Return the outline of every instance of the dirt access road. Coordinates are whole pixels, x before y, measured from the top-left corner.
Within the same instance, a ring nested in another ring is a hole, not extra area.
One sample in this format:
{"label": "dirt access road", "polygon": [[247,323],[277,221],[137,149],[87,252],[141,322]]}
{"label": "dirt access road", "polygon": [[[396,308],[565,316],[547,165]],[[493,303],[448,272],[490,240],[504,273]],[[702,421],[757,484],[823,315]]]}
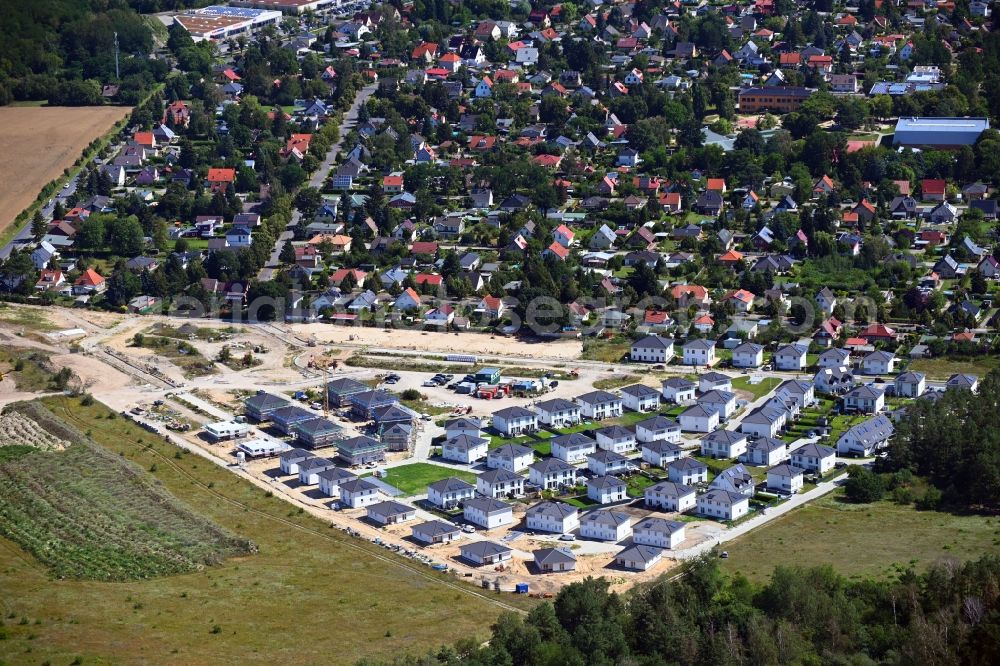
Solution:
{"label": "dirt access road", "polygon": [[2,107],[0,111],[0,153],[6,157],[0,161],[0,234],[4,233],[19,213],[31,203],[46,184],[62,175],[63,170],[71,166],[91,141],[107,132],[113,125],[131,112],[130,107]]}

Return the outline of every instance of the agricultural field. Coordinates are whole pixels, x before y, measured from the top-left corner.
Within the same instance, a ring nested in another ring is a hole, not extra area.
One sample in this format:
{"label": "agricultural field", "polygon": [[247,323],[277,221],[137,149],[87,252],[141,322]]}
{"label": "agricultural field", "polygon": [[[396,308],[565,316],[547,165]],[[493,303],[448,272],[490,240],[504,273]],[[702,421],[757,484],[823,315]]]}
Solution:
{"label": "agricultural field", "polygon": [[56,423],[49,413],[34,403],[20,404],[8,409],[0,419],[0,432],[8,443],[35,449],[0,466],[0,533],[21,545],[60,578],[104,580],[127,580],[194,571],[232,556],[251,553],[255,547],[249,542],[229,534],[196,514],[151,482],[139,468],[87,441],[84,436]]}
{"label": "agricultural field", "polygon": [[207,520],[258,545],[258,552],[191,573],[115,583],[58,579],[12,542],[0,538],[0,585],[5,599],[4,640],[0,641],[0,660],[9,663],[69,663],[79,657],[82,662],[133,663],[353,663],[363,657],[386,658],[417,653],[462,639],[479,642],[488,637],[488,628],[502,610],[511,606],[530,608],[536,601],[509,596],[495,599],[451,577],[347,535],[272,496],[267,491],[147,433],[124,418],[110,418],[107,407],[60,396],[43,401],[58,418],[85,432],[115,456],[121,455]]}
{"label": "agricultural field", "polygon": [[384,470],[381,480],[408,495],[425,494],[427,485],[452,476],[475,484],[475,474],[431,464],[425,463],[413,463]]}
{"label": "agricultural field", "polygon": [[0,237],[4,236],[15,217],[31,203],[46,184],[60,177],[65,169],[72,166],[90,142],[107,132],[114,124],[128,115],[131,109],[126,107],[2,107],[0,111],[0,153],[7,156],[18,155],[17,159],[0,159],[0,215]]}
{"label": "agricultural field", "polygon": [[777,565],[807,567],[831,564],[838,573],[851,577],[892,575],[902,568],[913,567],[921,571],[940,558],[975,559],[1000,547],[1000,518],[972,515],[963,515],[934,511],[918,511],[911,505],[902,505],[886,500],[866,505],[851,504],[843,500],[842,490],[833,493],[781,517],[727,544],[725,549],[730,556],[722,565],[729,573],[740,573],[755,581],[765,581]]}

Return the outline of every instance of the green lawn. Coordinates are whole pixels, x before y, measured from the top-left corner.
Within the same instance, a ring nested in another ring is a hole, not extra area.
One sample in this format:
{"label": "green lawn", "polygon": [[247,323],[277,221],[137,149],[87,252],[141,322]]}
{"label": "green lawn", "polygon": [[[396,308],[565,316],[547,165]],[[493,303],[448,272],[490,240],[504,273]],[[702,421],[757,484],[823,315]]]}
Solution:
{"label": "green lawn", "polygon": [[640,498],[644,496],[644,490],[657,482],[642,474],[634,474],[626,480],[628,494],[632,497]]}
{"label": "green lawn", "polygon": [[526,608],[537,602],[512,595],[481,597],[472,586],[337,530],[232,473],[150,434],[99,404],[83,405],[79,400],[61,397],[44,401],[59,418],[90,435],[99,445],[145,469],[141,477],[171,493],[198,514],[258,546],[257,553],[187,574],[116,583],[59,579],[11,541],[0,539],[0,588],[3,592],[5,618],[0,659],[7,663],[161,663],[319,663],[326,662],[353,663],[364,657],[389,660],[405,654],[418,654],[464,638],[485,640],[489,626],[503,609],[496,602]]}
{"label": "green lawn", "polygon": [[471,472],[457,470],[427,463],[414,463],[388,469],[383,471],[382,481],[399,489],[406,495],[425,494],[427,485],[446,478],[453,477],[459,478],[471,483],[475,482],[476,475]]}
{"label": "green lawn", "polygon": [[1000,519],[970,515],[956,515],[930,511],[926,512],[884,501],[869,505],[856,505],[843,502],[837,492],[793,511],[725,545],[730,557],[723,562],[724,569],[760,581],[766,580],[777,565],[808,567],[829,563],[839,573],[851,577],[893,575],[898,567],[913,566],[921,570],[942,557],[972,560],[987,552],[995,552],[1000,544]]}
{"label": "green lawn", "polygon": [[766,377],[756,384],[751,384],[749,376],[741,376],[733,379],[732,383],[734,390],[746,391],[752,394],[753,400],[757,400],[775,389],[781,383],[780,379],[773,377]]}

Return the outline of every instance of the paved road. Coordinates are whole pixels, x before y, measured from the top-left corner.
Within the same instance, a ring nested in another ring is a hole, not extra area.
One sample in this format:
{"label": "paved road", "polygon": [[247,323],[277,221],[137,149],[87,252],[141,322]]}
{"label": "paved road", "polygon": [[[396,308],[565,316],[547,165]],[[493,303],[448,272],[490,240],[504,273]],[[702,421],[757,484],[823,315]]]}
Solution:
{"label": "paved road", "polygon": [[[0,259],[7,259],[13,250],[34,241],[31,231],[31,220],[29,219],[23,225],[13,239],[2,248],[0,248]],[[72,179],[69,183],[52,198],[51,203],[47,204],[42,210],[43,217],[47,220],[51,220],[56,199],[63,201],[76,191],[78,176]]]}
{"label": "paved road", "polygon": [[[322,190],[324,184],[330,172],[334,167],[343,143],[348,133],[356,126],[360,109],[377,89],[377,84],[372,84],[361,89],[355,97],[353,104],[345,114],[340,128],[338,141],[331,147],[324,160],[311,177],[308,186]],[[276,240],[270,257],[263,268],[258,272],[258,279],[264,281],[272,279],[276,270],[280,265],[280,253],[286,241],[290,240],[294,237],[293,230],[299,223],[301,219],[301,213],[295,209],[290,222]]]}

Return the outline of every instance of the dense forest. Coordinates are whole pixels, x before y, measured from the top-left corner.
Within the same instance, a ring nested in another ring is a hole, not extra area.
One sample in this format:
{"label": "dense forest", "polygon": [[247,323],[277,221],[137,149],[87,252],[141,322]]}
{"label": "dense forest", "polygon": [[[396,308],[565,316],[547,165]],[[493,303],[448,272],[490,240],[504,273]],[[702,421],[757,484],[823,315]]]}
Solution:
{"label": "dense forest", "polygon": [[928,480],[939,491],[944,504],[973,510],[994,512],[1000,509],[1000,399],[1000,372],[994,370],[982,380],[976,395],[965,391],[947,391],[935,400],[919,400],[906,408],[906,417],[899,423],[887,456],[878,462],[877,471],[894,472],[905,470]]}
{"label": "dense forest", "polygon": [[[120,87],[114,103],[135,104],[153,82],[163,82],[169,71],[167,62],[146,57],[153,49],[153,36],[148,23],[124,0],[0,0],[0,104],[4,105],[16,100],[47,100],[54,105],[95,105],[103,103],[102,88],[103,84],[116,84]],[[115,78],[114,33],[118,34],[120,53],[120,81]]]}
{"label": "dense forest", "polygon": [[552,602],[538,606],[525,617],[505,613],[493,624],[491,640],[482,646],[473,637],[425,656],[399,658],[395,665],[556,665],[751,664],[996,664],[1000,659],[1000,558],[988,557],[971,563],[942,562],[921,576],[909,570],[894,581],[849,581],[835,574],[831,568],[777,568],[767,585],[758,586],[741,577],[726,578],[714,558],[694,562],[687,575],[674,582],[662,582],[621,595],[609,592],[607,580],[591,578],[565,587]]}

